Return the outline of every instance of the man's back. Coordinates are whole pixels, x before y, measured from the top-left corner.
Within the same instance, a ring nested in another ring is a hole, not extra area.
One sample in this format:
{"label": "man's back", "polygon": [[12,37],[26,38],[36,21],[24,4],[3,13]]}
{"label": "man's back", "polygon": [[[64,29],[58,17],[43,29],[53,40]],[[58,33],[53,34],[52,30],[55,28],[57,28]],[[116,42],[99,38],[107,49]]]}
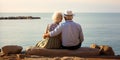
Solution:
{"label": "man's back", "polygon": [[69,22],[69,20],[67,21],[66,22],[62,24],[62,45],[65,46],[74,46],[78,45],[81,41],[80,40],[80,34],[82,31],[81,26],[78,24],[70,20]]}

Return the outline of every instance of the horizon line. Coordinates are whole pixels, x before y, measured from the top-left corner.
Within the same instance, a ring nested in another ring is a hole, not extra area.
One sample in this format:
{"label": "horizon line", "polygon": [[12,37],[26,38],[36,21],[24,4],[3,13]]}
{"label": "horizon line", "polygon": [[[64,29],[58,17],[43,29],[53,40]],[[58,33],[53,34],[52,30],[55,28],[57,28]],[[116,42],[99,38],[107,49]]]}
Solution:
{"label": "horizon line", "polygon": [[[55,13],[53,12],[0,12],[1,13]],[[120,13],[120,12],[73,12],[76,13]]]}

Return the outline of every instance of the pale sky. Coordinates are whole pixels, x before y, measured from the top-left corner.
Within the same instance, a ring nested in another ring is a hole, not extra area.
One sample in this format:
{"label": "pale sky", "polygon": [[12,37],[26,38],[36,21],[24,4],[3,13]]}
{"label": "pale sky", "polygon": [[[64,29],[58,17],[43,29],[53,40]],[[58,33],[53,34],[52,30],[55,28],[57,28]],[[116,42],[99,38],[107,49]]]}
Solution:
{"label": "pale sky", "polygon": [[119,12],[120,14],[120,0],[0,0],[0,12],[52,12],[56,11],[60,10],[58,11],[63,11],[67,9],[70,9],[74,11],[75,12]]}

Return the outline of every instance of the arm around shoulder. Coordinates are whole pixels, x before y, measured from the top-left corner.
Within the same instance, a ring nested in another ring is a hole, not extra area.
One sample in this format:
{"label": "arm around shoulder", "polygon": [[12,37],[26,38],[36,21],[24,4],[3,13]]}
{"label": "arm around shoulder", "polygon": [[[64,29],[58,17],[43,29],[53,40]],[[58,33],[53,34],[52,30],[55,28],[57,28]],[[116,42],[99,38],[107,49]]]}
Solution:
{"label": "arm around shoulder", "polygon": [[62,31],[62,25],[58,25],[54,30],[49,33],[50,37],[56,36],[59,35]]}

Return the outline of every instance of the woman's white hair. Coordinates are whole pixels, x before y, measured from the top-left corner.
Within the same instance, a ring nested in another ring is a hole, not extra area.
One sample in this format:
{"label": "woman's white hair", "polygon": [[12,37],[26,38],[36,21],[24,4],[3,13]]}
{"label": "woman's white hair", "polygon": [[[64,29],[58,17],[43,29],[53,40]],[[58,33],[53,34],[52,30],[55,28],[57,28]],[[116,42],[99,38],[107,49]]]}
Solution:
{"label": "woman's white hair", "polygon": [[54,12],[54,13],[52,17],[52,20],[56,20],[58,16],[62,16],[63,15],[62,12],[58,11]]}

